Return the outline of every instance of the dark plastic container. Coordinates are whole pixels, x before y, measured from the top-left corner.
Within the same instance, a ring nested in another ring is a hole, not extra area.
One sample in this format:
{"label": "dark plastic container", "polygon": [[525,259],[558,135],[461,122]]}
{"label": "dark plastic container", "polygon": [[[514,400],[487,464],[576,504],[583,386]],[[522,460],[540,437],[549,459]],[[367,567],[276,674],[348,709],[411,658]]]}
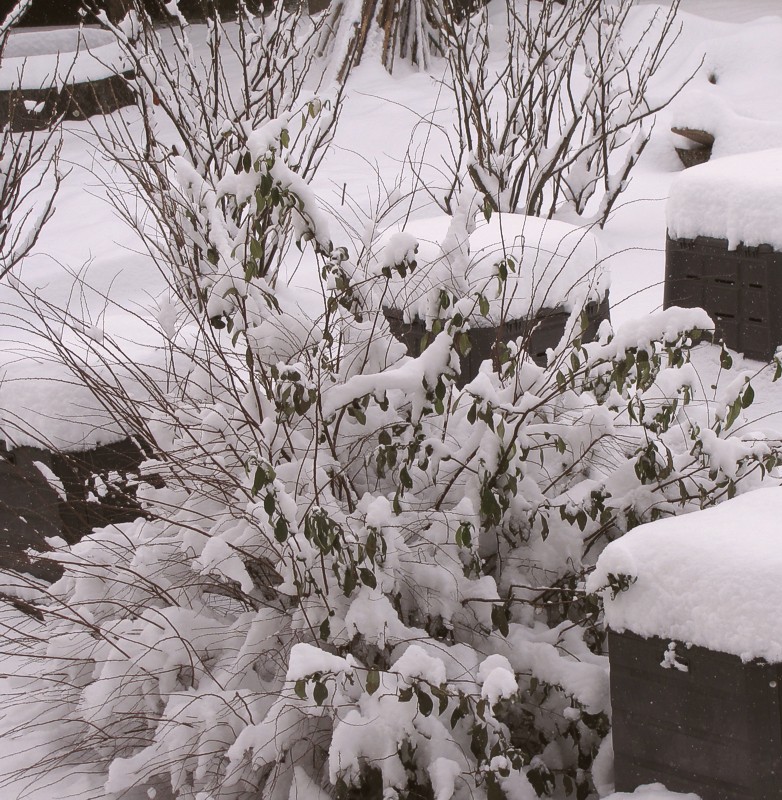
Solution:
{"label": "dark plastic container", "polygon": [[666,247],[666,264],[664,306],[703,307],[715,321],[715,340],[723,340],[727,346],[755,359],[770,360],[782,340],[782,253],[766,245],[728,250],[727,240],[699,236],[693,240],[675,240],[668,237]]}
{"label": "dark plastic container", "polygon": [[644,784],[661,782],[671,791],[694,792],[704,800],[779,800],[782,796],[782,665],[757,661],[746,663],[736,656],[676,642],[675,659],[665,658],[671,641],[655,637],[645,639],[628,632],[609,632],[609,648],[616,791],[629,792]]}
{"label": "dark plastic container", "polygon": [[[471,347],[469,353],[461,358],[461,375],[457,385],[464,385],[476,377],[482,362],[494,357],[494,346],[498,341],[507,342],[524,336],[526,340],[526,349],[535,363],[541,366],[546,364],[546,350],[557,345],[562,338],[569,313],[560,308],[542,310],[534,317],[509,321],[498,327],[471,328],[468,332]],[[425,323],[417,318],[410,322],[404,321],[402,312],[396,309],[384,309],[392,334],[407,347],[408,353],[413,356],[421,355],[423,336],[426,332]],[[586,309],[589,322],[583,337],[584,341],[594,341],[601,321],[610,319],[609,297],[607,293],[601,303],[594,302],[587,304]]]}

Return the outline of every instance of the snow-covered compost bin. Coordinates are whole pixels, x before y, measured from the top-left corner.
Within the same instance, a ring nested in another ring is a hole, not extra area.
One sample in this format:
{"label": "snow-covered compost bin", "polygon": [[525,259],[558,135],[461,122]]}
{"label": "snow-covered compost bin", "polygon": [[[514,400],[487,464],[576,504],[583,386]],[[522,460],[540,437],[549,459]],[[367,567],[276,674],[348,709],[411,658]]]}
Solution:
{"label": "snow-covered compost bin", "polygon": [[695,792],[704,800],[782,798],[782,531],[782,487],[754,491],[706,510],[639,526],[606,547],[587,586],[603,594],[608,628],[616,788],[624,792],[657,780],[673,790]]}
{"label": "snow-covered compost bin", "polygon": [[782,148],[717,159],[684,171],[673,183],[667,210],[668,239],[666,249],[665,306],[703,307],[715,321],[715,337],[723,339],[728,346],[752,358],[769,360],[782,342],[782,163]]}
{"label": "snow-covered compost bin", "polygon": [[[480,292],[485,298],[484,306],[471,309],[473,321],[468,334],[470,350],[461,355],[461,383],[474,379],[482,362],[493,357],[495,343],[523,339],[523,346],[537,364],[546,364],[546,349],[555,347],[563,336],[571,312],[586,313],[587,325],[581,339],[592,342],[602,321],[609,318],[608,277],[598,264],[597,240],[586,228],[518,214],[493,214],[487,223],[483,219],[466,239],[453,232],[457,227],[448,216],[410,222],[403,231],[388,236],[381,260],[396,262],[415,246],[413,274],[392,282],[385,300],[385,313],[393,334],[407,346],[410,355],[419,355],[437,330],[439,289],[445,287],[458,296],[468,297]],[[574,336],[581,331],[576,325]]]}
{"label": "snow-covered compost bin", "polygon": [[109,113],[133,102],[134,96],[121,55],[112,34],[99,29],[74,27],[51,30],[15,31],[8,39],[0,66],[0,126],[10,125],[13,131],[44,129],[58,119],[80,119],[97,114]]}

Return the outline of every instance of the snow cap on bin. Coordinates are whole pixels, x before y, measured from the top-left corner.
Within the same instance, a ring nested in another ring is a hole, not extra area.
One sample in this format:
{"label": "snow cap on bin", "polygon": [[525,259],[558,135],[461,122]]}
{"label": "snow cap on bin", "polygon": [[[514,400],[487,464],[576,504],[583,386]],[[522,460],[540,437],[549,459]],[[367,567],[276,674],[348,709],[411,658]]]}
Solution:
{"label": "snow cap on bin", "polygon": [[[709,509],[642,525],[607,546],[587,583],[587,590],[603,594],[607,625],[618,632],[627,630],[644,637],[658,636],[736,655],[746,662],[760,657],[774,664],[782,660],[782,490],[777,487],[754,490]],[[625,590],[615,590],[629,583]]]}

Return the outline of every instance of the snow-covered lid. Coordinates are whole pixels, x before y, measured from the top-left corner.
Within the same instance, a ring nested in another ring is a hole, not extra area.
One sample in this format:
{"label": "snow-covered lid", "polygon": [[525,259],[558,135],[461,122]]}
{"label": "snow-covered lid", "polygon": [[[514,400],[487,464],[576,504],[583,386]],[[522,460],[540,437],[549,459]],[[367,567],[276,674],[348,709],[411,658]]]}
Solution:
{"label": "snow-covered lid", "polygon": [[[582,305],[586,300],[602,299],[608,289],[608,274],[599,266],[597,240],[588,228],[519,214],[492,214],[488,222],[482,218],[465,243],[449,231],[452,219],[446,215],[407,222],[403,232],[389,230],[382,238],[378,254],[380,262],[391,264],[415,243],[419,246],[415,258],[418,266],[410,277],[393,281],[384,300],[386,305],[401,309],[409,316],[427,317],[432,290],[446,287],[458,294],[481,291],[491,303],[485,324],[496,324],[502,319],[526,318],[545,308],[563,307],[568,310]],[[512,259],[505,294],[498,294],[498,264],[504,259]]]}
{"label": "snow-covered lid", "polygon": [[759,657],[773,663],[782,661],[782,487],[754,490],[709,509],[642,525],[607,546],[587,584],[588,591],[597,591],[610,583],[610,576],[625,575],[636,581],[612,598],[612,589],[602,590],[607,624],[616,631],[628,630],[645,637],[658,636],[740,656],[745,662]]}
{"label": "snow-covered lid", "polygon": [[667,224],[669,236],[676,239],[693,239],[700,235],[728,240],[728,246],[732,249],[741,244],[748,246],[771,245],[775,250],[782,250],[782,149],[777,148],[716,159],[683,171],[672,183],[667,209]]}
{"label": "snow-covered lid", "polygon": [[12,32],[7,41],[0,66],[0,91],[12,88],[37,89],[63,84],[69,84],[100,80],[123,71],[126,67],[119,48],[111,32],[91,28],[67,27],[56,29]]}

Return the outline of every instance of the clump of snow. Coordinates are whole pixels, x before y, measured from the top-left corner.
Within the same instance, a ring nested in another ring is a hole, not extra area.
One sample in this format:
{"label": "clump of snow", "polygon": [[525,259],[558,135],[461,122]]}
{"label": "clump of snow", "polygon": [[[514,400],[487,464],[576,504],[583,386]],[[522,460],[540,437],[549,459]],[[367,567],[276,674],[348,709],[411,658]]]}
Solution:
{"label": "clump of snow", "polygon": [[504,656],[495,654],[484,660],[480,666],[477,679],[482,683],[481,696],[489,701],[492,706],[502,699],[511,697],[518,692],[518,683],[510,663]]}
{"label": "clump of snow", "polygon": [[[488,222],[481,217],[473,232],[461,238],[450,235],[451,217],[443,216],[416,220],[406,223],[403,238],[397,230],[389,230],[380,240],[379,260],[383,266],[388,264],[390,254],[410,257],[413,253],[413,240],[418,242],[414,275],[393,282],[384,301],[386,305],[402,309],[409,315],[427,319],[431,292],[446,288],[457,294],[482,292],[490,303],[486,319],[476,318],[476,324],[495,325],[502,319],[520,319],[533,315],[541,309],[563,306],[568,310],[579,306],[588,298],[602,298],[608,287],[608,274],[598,266],[599,252],[596,238],[588,227],[581,227],[558,221],[507,213],[494,213]],[[497,278],[499,266],[503,261],[508,265],[508,285],[502,289]]]}
{"label": "clump of snow", "polygon": [[317,647],[304,643],[298,643],[292,648],[286,677],[288,681],[297,681],[318,672],[328,672],[339,673],[352,671],[352,664],[350,660],[329,653]]}
{"label": "clump of snow", "polygon": [[420,679],[433,685],[438,686],[446,682],[446,673],[445,666],[441,659],[430,656],[424,649],[417,645],[410,645],[392,667],[392,671],[399,674],[406,682],[412,683]]}
{"label": "clump of snow", "polygon": [[782,251],[782,218],[779,213],[782,202],[782,148],[761,151],[719,159],[685,170],[672,184],[667,209],[667,224],[669,235],[676,239],[693,239],[700,235],[728,240],[728,247],[732,249],[740,245],[755,246],[766,244]]}
{"label": "clump of snow", "polygon": [[455,791],[455,783],[461,772],[461,765],[452,759],[441,757],[437,758],[429,765],[428,770],[432,785],[435,800],[450,800]]}
{"label": "clump of snow", "polygon": [[60,499],[63,501],[67,501],[67,496],[62,482],[48,466],[42,462],[38,461],[33,461],[33,464],[36,468],[43,476],[49,484],[55,491]]}
{"label": "clump of snow", "polygon": [[[782,488],[775,487],[752,491],[705,511],[641,525],[610,544],[601,555],[587,585],[588,591],[602,591],[607,624],[616,631],[628,630],[645,637],[658,636],[740,656],[745,662],[759,657],[771,662],[782,662],[782,622],[778,610],[782,601],[782,530],[778,524],[782,513]],[[614,595],[608,586],[612,576],[622,575],[635,579],[629,588]]]}

